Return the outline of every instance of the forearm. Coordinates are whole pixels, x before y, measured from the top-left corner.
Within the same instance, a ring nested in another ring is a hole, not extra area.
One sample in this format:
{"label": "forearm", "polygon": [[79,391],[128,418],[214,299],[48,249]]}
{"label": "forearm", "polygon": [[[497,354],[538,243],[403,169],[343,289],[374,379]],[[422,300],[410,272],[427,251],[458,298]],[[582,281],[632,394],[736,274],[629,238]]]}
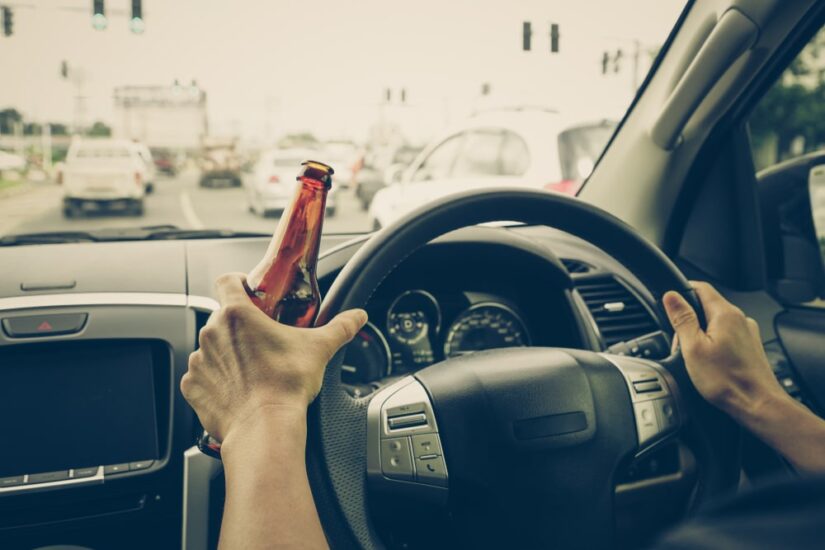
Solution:
{"label": "forearm", "polygon": [[226,480],[226,500],[219,544],[222,549],[295,548],[327,548],[327,543],[316,510],[307,477],[305,461],[306,419],[304,414],[265,411],[259,417],[246,423],[223,442],[222,451]]}
{"label": "forearm", "polygon": [[785,394],[770,396],[754,410],[736,415],[742,424],[763,441],[783,455],[798,471],[812,474],[825,473],[825,420],[815,415],[807,408]]}

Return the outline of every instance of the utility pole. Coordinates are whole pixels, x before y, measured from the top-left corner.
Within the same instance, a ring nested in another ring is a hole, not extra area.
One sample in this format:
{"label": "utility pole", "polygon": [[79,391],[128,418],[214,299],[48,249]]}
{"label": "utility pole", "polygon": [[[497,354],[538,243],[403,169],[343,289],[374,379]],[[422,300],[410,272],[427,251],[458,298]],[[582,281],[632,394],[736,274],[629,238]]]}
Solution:
{"label": "utility pole", "polygon": [[41,145],[43,157],[43,170],[47,172],[47,174],[51,174],[52,164],[52,151],[51,128],[50,123],[44,122],[41,127]]}

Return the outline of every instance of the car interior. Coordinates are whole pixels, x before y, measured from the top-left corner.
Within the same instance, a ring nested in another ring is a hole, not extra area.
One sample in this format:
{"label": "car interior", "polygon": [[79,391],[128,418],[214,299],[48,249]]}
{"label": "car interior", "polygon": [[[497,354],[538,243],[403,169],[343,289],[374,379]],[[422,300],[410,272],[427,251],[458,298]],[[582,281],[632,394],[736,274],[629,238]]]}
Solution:
{"label": "car interior", "polygon": [[[705,0],[688,2],[625,116],[576,198],[540,190],[492,188],[442,198],[371,234],[324,234],[317,272],[323,298],[319,324],[351,307],[365,307],[371,321],[326,369],[323,391],[310,409],[307,460],[311,489],[332,548],[644,548],[709,502],[770,478],[796,475],[784,459],[702,400],[690,382],[659,299],[666,290],[677,290],[698,308],[689,280],[707,280],[760,325],[763,344],[782,387],[817,414],[824,412],[825,277],[810,174],[825,161],[823,153],[810,153],[758,170],[748,121],[760,102],[825,23],[825,2],[809,0]],[[219,306],[212,285],[223,272],[247,272],[265,252],[270,238],[215,231],[158,231],[104,233],[90,242],[3,238],[0,259],[0,411],[7,420],[0,472],[0,548],[217,548],[226,483],[220,463],[192,446],[203,429],[178,388],[202,326]]]}

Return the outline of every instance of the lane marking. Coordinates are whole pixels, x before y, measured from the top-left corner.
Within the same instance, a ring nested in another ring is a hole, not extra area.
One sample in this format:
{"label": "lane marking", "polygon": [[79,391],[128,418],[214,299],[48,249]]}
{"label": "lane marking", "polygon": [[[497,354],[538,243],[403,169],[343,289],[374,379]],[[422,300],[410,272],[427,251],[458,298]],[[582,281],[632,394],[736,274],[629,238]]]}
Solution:
{"label": "lane marking", "polygon": [[187,222],[191,227],[193,229],[203,229],[204,225],[195,212],[189,193],[186,191],[181,191],[180,196],[180,204],[183,215]]}

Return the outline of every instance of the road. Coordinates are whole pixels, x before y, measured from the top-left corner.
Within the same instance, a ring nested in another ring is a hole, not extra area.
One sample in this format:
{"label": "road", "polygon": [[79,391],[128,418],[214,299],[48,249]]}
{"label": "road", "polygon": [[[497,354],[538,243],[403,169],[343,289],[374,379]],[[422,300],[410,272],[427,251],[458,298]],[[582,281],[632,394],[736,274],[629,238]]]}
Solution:
{"label": "road", "polygon": [[[277,218],[263,218],[249,212],[243,188],[225,188],[205,189],[197,186],[197,173],[188,173],[172,178],[157,177],[154,192],[146,197],[145,214],[139,217],[117,213],[107,214],[92,214],[69,220],[62,215],[62,195],[58,185],[51,183],[31,184],[30,191],[8,198],[0,197],[0,220],[10,220],[0,227],[0,234],[52,231],[81,231],[115,227],[131,227],[170,224],[189,229],[216,228],[271,233],[277,224]],[[357,233],[369,231],[371,227],[367,216],[349,190],[339,190],[336,197],[337,209],[335,216],[326,218],[324,231],[328,233]]]}

